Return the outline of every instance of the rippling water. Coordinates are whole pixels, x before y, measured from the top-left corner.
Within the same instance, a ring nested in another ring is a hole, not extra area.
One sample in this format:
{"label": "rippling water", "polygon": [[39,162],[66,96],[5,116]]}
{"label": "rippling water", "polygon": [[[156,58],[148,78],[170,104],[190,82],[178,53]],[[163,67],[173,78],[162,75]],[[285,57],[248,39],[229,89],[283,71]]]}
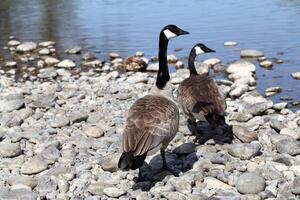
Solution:
{"label": "rippling water", "polygon": [[[274,66],[272,70],[268,71],[258,67],[258,90],[263,92],[265,88],[273,86],[280,86],[284,89],[282,93],[272,98],[277,102],[280,96],[291,96],[296,100],[300,100],[300,82],[289,77],[291,72],[300,71],[300,0],[255,0],[251,1],[219,0],[212,1],[208,0],[172,1],[168,0],[164,1],[147,1],[89,0],[66,1],[60,0],[33,0],[29,1],[19,0],[0,0],[0,46],[5,45],[9,36],[13,35],[22,40],[40,41],[45,40],[55,40],[61,52],[68,47],[75,45],[79,45],[86,49],[95,50],[100,50],[104,56],[109,52],[115,51],[125,56],[134,54],[138,50],[143,51],[149,57],[157,54],[158,34],[161,27],[169,23],[173,23],[190,32],[191,34],[172,41],[169,48],[169,53],[174,53],[179,57],[187,56],[191,47],[197,42],[202,42],[218,52],[203,57],[218,57],[225,63],[239,58],[239,51],[243,48],[253,48],[262,50],[269,59],[275,57],[285,60],[284,64]],[[237,41],[239,45],[233,48],[225,48],[222,43],[229,40]],[[179,47],[184,49],[179,52],[172,51]]]}

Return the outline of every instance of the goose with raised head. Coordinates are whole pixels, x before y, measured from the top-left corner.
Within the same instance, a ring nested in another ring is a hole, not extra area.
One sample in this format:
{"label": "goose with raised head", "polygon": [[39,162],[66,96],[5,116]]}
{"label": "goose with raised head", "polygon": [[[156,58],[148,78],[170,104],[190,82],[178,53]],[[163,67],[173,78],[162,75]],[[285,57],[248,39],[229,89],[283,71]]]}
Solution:
{"label": "goose with raised head", "polygon": [[168,166],[165,157],[165,150],[170,141],[174,138],[178,130],[179,118],[179,111],[177,106],[173,99],[172,88],[169,82],[170,78],[167,61],[167,49],[169,40],[180,35],[190,34],[174,25],[168,25],[161,30],[159,38],[159,51],[158,55],[159,63],[159,70],[157,76],[156,83],[149,94],[139,99],[133,104],[129,110],[126,125],[122,137],[122,148],[123,152],[118,163],[118,167],[123,170],[135,169],[139,169],[139,178],[143,178],[140,169],[147,155],[154,153],[160,150],[163,162],[163,169],[172,172],[172,171]]}
{"label": "goose with raised head", "polygon": [[[187,115],[189,124],[192,130],[191,131],[197,135],[196,120],[207,121],[212,127],[214,129],[219,125],[223,125],[225,122],[225,117],[224,117],[226,106],[225,98],[224,97],[213,78],[208,75],[200,75],[198,74],[194,64],[196,56],[209,52],[216,52],[210,49],[203,44],[199,43],[192,48],[190,52],[188,64],[188,68],[190,73],[189,77],[181,82],[178,89],[177,98],[180,105],[184,113]],[[200,138],[195,138],[199,143],[203,143],[210,138],[208,138],[208,135],[204,135]]]}

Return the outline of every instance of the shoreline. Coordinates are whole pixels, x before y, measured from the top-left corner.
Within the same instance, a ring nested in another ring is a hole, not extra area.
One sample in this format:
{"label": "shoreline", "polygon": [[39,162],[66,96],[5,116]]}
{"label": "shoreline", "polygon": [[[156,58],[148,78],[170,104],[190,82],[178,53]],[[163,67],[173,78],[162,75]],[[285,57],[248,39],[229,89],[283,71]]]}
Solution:
{"label": "shoreline", "polygon": [[[0,197],[9,197],[13,198],[27,196],[30,200],[45,196],[50,199],[75,199],[81,197],[87,199],[131,198],[142,199],[206,199],[212,196],[217,198],[252,199],[278,198],[284,199],[300,197],[300,110],[294,111],[287,108],[285,103],[274,103],[257,92],[255,74],[256,66],[249,61],[241,60],[232,63],[225,67],[217,64],[219,60],[211,59],[204,64],[196,64],[197,70],[206,74],[210,66],[227,73],[231,79],[218,80],[218,84],[222,92],[226,95],[227,109],[226,123],[231,125],[234,136],[233,144],[217,145],[211,139],[204,145],[196,145],[192,142],[194,137],[187,128],[185,119],[181,114],[179,131],[167,150],[167,160],[171,166],[180,172],[180,178],[160,171],[161,158],[155,154],[148,165],[143,166],[149,181],[136,184],[133,179],[137,176],[137,171],[122,172],[117,169],[116,162],[119,157],[119,139],[125,125],[127,111],[134,101],[148,93],[156,78],[156,65],[144,59],[140,51],[129,65],[136,67],[147,65],[146,72],[130,72],[120,73],[124,60],[115,53],[110,55],[112,61],[99,61],[92,53],[79,55],[89,70],[85,72],[76,71],[76,63],[70,60],[59,60],[49,54],[41,55],[41,51],[56,49],[52,41],[40,45],[26,45],[27,51],[20,56],[21,61],[30,64],[34,61],[40,70],[36,76],[28,76],[24,82],[15,82],[14,78],[0,76],[1,95],[0,118],[1,125],[0,138]],[[188,75],[188,71],[172,55],[169,60],[180,68],[170,76],[175,91],[181,81]],[[266,93],[278,93],[280,88],[272,88]],[[199,129],[209,131],[209,127],[199,125]],[[31,51],[37,52],[40,57],[34,57]],[[78,53],[79,48],[73,48],[73,53]],[[15,66],[14,63],[10,63],[13,70]],[[36,67],[31,65],[27,70]],[[16,50],[18,45],[12,45]],[[72,70],[77,73],[72,75]]]}

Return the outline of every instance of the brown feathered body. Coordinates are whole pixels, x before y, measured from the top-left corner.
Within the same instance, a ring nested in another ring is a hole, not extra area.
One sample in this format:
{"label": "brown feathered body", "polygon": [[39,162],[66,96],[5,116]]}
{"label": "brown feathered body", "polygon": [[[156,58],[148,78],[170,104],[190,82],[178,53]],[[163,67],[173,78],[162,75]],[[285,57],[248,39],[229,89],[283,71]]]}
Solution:
{"label": "brown feathered body", "polygon": [[220,91],[214,79],[207,75],[194,75],[192,73],[190,77],[181,82],[178,89],[178,101],[181,106],[183,111],[191,120],[195,121],[196,119],[201,121],[205,120],[209,122],[213,127],[215,127],[220,124],[224,124],[224,115],[226,107],[226,103],[223,95]]}
{"label": "brown feathered body", "polygon": [[179,113],[177,105],[170,99],[159,95],[149,95],[137,100],[130,109],[128,115],[126,127],[123,133],[122,146],[123,153],[118,166],[122,169],[136,169],[141,166],[147,154],[154,153],[160,149],[164,149],[175,136],[178,130],[179,118]]}

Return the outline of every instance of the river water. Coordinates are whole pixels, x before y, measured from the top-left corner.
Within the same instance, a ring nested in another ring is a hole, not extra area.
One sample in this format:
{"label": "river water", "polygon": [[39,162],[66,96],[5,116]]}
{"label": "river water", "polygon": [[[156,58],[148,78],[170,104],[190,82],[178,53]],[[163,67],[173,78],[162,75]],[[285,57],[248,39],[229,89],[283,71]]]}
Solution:
{"label": "river water", "polygon": [[[170,0],[161,1],[157,0],[149,1],[90,0],[78,0],[74,1],[58,0],[0,0],[0,45],[4,46],[7,42],[9,36],[12,35],[21,40],[28,40],[37,41],[52,40],[56,42],[58,49],[64,58],[64,50],[70,46],[79,45],[87,50],[99,50],[104,58],[111,51],[117,52],[124,56],[132,55],[137,51],[144,51],[147,58],[157,54],[158,34],[163,25],[173,23],[190,32],[189,36],[183,36],[172,41],[169,46],[169,54],[173,53],[180,58],[186,57],[194,44],[200,42],[217,51],[215,54],[206,55],[198,60],[210,57],[218,57],[225,63],[239,59],[239,51],[244,48],[253,48],[263,51],[266,56],[271,59],[275,57],[284,60],[284,64],[279,65],[275,64],[271,71],[260,68],[257,63],[258,91],[263,92],[267,87],[278,86],[283,87],[283,92],[271,98],[278,103],[280,96],[289,96],[300,101],[300,82],[291,78],[290,73],[300,71],[300,0],[254,0],[250,1],[220,0],[192,0],[188,1]],[[223,42],[230,40],[238,42],[238,46],[231,48],[224,47]],[[174,52],[174,48],[184,48],[179,52]]]}

